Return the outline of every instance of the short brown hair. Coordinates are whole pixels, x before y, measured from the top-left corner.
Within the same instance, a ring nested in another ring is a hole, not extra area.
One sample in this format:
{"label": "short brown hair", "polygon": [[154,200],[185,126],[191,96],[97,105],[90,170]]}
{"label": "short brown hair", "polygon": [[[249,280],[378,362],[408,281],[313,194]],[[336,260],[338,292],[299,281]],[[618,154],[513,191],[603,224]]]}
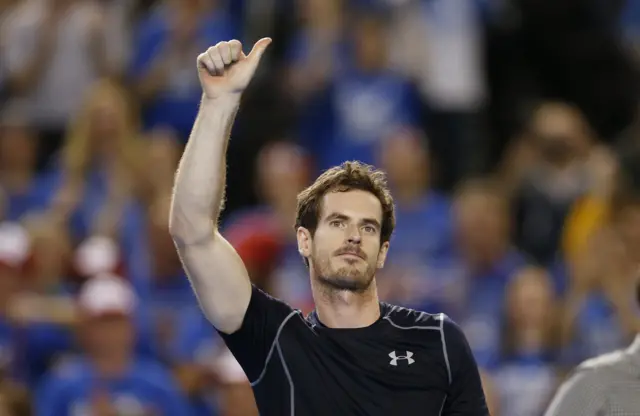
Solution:
{"label": "short brown hair", "polygon": [[318,177],[314,183],[299,194],[297,200],[297,212],[295,224],[295,228],[304,227],[314,234],[320,220],[322,199],[328,192],[344,192],[352,190],[360,190],[369,192],[377,197],[382,207],[381,243],[389,241],[395,227],[395,212],[393,199],[387,186],[386,175],[372,166],[355,161],[348,161],[338,166],[331,168]]}

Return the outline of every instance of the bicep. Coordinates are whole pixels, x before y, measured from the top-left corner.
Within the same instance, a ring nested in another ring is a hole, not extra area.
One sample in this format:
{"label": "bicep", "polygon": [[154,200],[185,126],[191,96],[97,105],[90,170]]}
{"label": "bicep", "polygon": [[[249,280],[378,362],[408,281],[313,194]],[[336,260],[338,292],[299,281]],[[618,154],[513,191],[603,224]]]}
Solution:
{"label": "bicep", "polygon": [[561,386],[546,412],[545,416],[565,415],[572,414],[587,416],[597,415],[604,405],[604,399],[600,387],[601,384],[597,382],[597,376],[593,371],[587,372],[579,372],[575,374]]}
{"label": "bicep", "polygon": [[207,241],[186,245],[177,245],[181,260],[193,287],[201,307],[208,320],[220,331],[226,333],[231,333],[240,328],[251,297],[251,286],[246,268],[238,254],[228,241],[217,232]]}
{"label": "bicep", "polygon": [[183,263],[188,274],[205,315],[218,331],[248,377],[252,380],[257,379],[267,364],[275,342],[285,323],[297,313],[285,303],[268,295],[251,284],[245,266],[233,247],[223,237],[216,233],[215,237],[206,242],[182,247],[178,246]]}

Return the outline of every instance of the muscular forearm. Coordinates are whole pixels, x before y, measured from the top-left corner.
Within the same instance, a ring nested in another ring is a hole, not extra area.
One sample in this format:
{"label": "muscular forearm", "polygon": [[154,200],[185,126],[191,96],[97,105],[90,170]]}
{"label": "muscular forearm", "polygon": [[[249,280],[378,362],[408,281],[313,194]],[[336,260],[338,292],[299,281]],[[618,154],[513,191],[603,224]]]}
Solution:
{"label": "muscular forearm", "polygon": [[222,99],[211,100],[203,99],[192,133],[180,163],[176,176],[170,216],[170,230],[175,239],[184,244],[196,243],[213,235],[223,203],[226,172],[226,153],[230,132],[239,103],[239,97],[229,96]]}

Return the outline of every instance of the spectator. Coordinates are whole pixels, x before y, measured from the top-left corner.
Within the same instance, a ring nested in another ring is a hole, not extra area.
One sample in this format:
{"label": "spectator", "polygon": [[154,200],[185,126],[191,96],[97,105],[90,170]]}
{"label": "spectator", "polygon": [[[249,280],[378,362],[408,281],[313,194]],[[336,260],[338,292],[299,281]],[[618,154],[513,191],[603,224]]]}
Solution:
{"label": "spectator", "polygon": [[342,66],[348,56],[345,46],[343,20],[344,0],[297,0],[298,9],[302,26],[294,36],[286,57],[289,65],[288,76],[284,84],[287,89],[286,91],[296,103],[302,103],[328,86],[341,72]]}
{"label": "spectator", "polygon": [[77,286],[78,282],[71,280],[71,260],[72,248],[68,233],[64,227],[43,215],[32,214],[24,219],[24,230],[28,242],[26,262],[23,269],[19,292],[12,297],[9,315],[20,340],[20,379],[30,387],[36,386],[43,377],[60,357],[70,353],[74,344],[71,326],[74,322],[73,308],[68,298]]}
{"label": "spectator", "polygon": [[123,89],[113,82],[103,81],[93,86],[86,98],[82,113],[77,115],[73,121],[64,145],[62,157],[52,174],[57,182],[57,193],[52,201],[54,213],[64,219],[70,220],[75,239],[81,239],[93,233],[98,232],[108,235],[119,236],[121,230],[115,229],[122,210],[128,209],[130,213],[135,208],[130,205],[132,194],[142,188],[140,174],[143,165],[135,115],[131,103]]}
{"label": "spectator", "polygon": [[62,363],[52,372],[39,390],[36,405],[36,415],[70,415],[79,410],[98,413],[144,413],[149,412],[162,415],[187,415],[188,411],[183,398],[169,374],[156,363],[135,358],[133,354],[135,335],[131,319],[132,314],[135,309],[136,297],[130,286],[116,276],[103,275],[90,279],[82,289],[78,299],[80,311],[79,332],[86,355]]}
{"label": "spectator", "polygon": [[175,365],[176,371],[182,387],[190,397],[195,414],[210,415],[217,409],[222,416],[246,416],[257,415],[257,410],[247,377],[242,369],[198,308],[195,307],[184,311],[179,320],[179,330],[175,342],[172,359]]}
{"label": "spectator", "polygon": [[[26,108],[28,121],[35,127],[41,138],[39,166],[43,167],[62,142],[68,118],[73,116],[81,110],[84,93],[98,78],[115,73],[122,62],[122,58],[107,40],[107,33],[111,26],[105,24],[103,11],[99,2],[74,0],[28,0],[16,4],[7,20],[1,37],[6,39],[2,61],[6,61],[8,89],[14,105],[19,102]],[[111,37],[116,45],[125,42],[115,34]]]}
{"label": "spectator", "polygon": [[193,62],[198,54],[220,41],[235,38],[238,32],[214,1],[194,0],[163,0],[160,5],[152,10],[149,15],[140,22],[136,30],[130,76],[143,105],[143,123],[145,128],[170,127],[175,131],[183,142],[187,140],[200,102],[201,92]]}
{"label": "spectator", "polygon": [[311,294],[305,268],[300,259],[293,227],[297,194],[308,184],[310,168],[308,157],[296,144],[280,141],[263,147],[257,160],[256,187],[263,203],[254,209],[239,212],[228,220],[224,233],[245,262],[252,280],[255,284],[275,293],[280,297],[305,310],[310,310],[312,303]]}
{"label": "spectator", "polygon": [[5,122],[0,124],[0,185],[5,195],[5,209],[4,216],[6,220],[16,221],[32,210],[42,210],[46,208],[51,185],[47,180],[47,176],[37,174],[36,170],[37,154],[37,139],[34,133],[29,127],[27,122],[14,115],[10,121],[7,114]]}
{"label": "spectator", "polygon": [[386,265],[378,279],[380,295],[385,301],[401,303],[408,306],[412,305],[428,311],[441,310],[442,305],[447,305],[456,292],[452,285],[458,283],[446,277],[455,269],[453,258],[455,254],[453,235],[453,222],[451,216],[451,203],[448,197],[430,188],[430,171],[431,155],[426,143],[426,138],[421,136],[419,132],[411,130],[400,130],[381,142],[379,154],[380,166],[387,172],[389,182],[395,198],[397,219],[393,243],[394,249],[389,254]]}
{"label": "spectator", "polygon": [[386,49],[379,46],[385,44],[387,27],[381,11],[370,11],[355,14],[349,30],[348,44],[352,52],[346,68],[330,87],[308,105],[308,114],[303,115],[301,137],[306,148],[316,159],[317,168],[324,169],[347,160],[355,159],[367,163],[373,163],[375,159],[375,151],[381,139],[402,127],[417,126],[420,109],[420,102],[415,88],[402,76],[389,70]]}
{"label": "spectator", "polygon": [[453,207],[456,238],[463,274],[459,285],[461,289],[456,302],[451,304],[450,314],[458,319],[464,329],[477,361],[481,366],[490,367],[496,364],[500,354],[500,346],[503,306],[507,285],[513,273],[525,264],[526,260],[510,241],[510,215],[508,199],[497,183],[487,180],[473,180],[464,184],[457,193]]}
{"label": "spectator", "polygon": [[393,64],[416,83],[427,108],[424,125],[431,140],[431,150],[442,163],[438,167],[437,187],[450,190],[463,180],[482,171],[486,162],[486,139],[483,134],[481,118],[484,103],[487,97],[482,56],[484,40],[481,0],[441,0],[419,1],[393,1],[394,7],[389,12],[392,17],[392,29],[390,33],[389,51]]}
{"label": "spectator", "polygon": [[621,347],[627,344],[640,328],[638,313],[633,301],[634,294],[625,289],[637,274],[637,254],[640,241],[640,228],[637,191],[624,180],[620,180],[619,185],[612,196],[605,222],[591,235],[587,244],[571,261],[569,269],[570,273],[570,284],[566,299],[563,334],[567,348],[566,355],[567,365],[576,364],[586,359]]}
{"label": "spectator", "polygon": [[521,143],[520,156],[511,160],[517,172],[510,171],[512,180],[520,175],[521,181],[517,183],[514,197],[516,230],[515,235],[516,242],[520,248],[541,264],[550,265],[554,260],[560,245],[562,229],[566,216],[576,201],[591,190],[595,184],[594,172],[590,170],[589,160],[595,139],[586,121],[576,108],[560,103],[547,103],[542,105],[535,111],[527,138]]}
{"label": "spectator", "polygon": [[501,410],[507,415],[535,416],[540,415],[546,407],[558,383],[556,369],[554,365],[557,361],[559,327],[557,318],[559,310],[555,297],[552,281],[546,270],[538,267],[525,267],[516,272],[507,289],[505,319],[502,336],[503,340],[503,350],[499,366],[494,375],[501,399]]}

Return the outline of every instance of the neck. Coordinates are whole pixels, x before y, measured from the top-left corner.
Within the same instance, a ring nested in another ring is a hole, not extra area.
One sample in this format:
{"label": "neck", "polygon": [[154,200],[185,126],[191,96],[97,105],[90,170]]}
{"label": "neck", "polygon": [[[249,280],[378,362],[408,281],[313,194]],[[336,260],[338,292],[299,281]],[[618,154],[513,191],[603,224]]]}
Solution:
{"label": "neck", "polygon": [[545,332],[540,328],[526,328],[521,331],[518,337],[516,343],[516,347],[519,351],[532,353],[537,352],[543,351],[546,343]]}
{"label": "neck", "polygon": [[365,292],[359,293],[348,291],[338,291],[334,289],[326,287],[315,280],[312,284],[313,296],[316,308],[316,312],[320,321],[326,326],[330,328],[361,328],[369,326],[376,322],[380,317],[380,306],[375,281],[370,286]]}

